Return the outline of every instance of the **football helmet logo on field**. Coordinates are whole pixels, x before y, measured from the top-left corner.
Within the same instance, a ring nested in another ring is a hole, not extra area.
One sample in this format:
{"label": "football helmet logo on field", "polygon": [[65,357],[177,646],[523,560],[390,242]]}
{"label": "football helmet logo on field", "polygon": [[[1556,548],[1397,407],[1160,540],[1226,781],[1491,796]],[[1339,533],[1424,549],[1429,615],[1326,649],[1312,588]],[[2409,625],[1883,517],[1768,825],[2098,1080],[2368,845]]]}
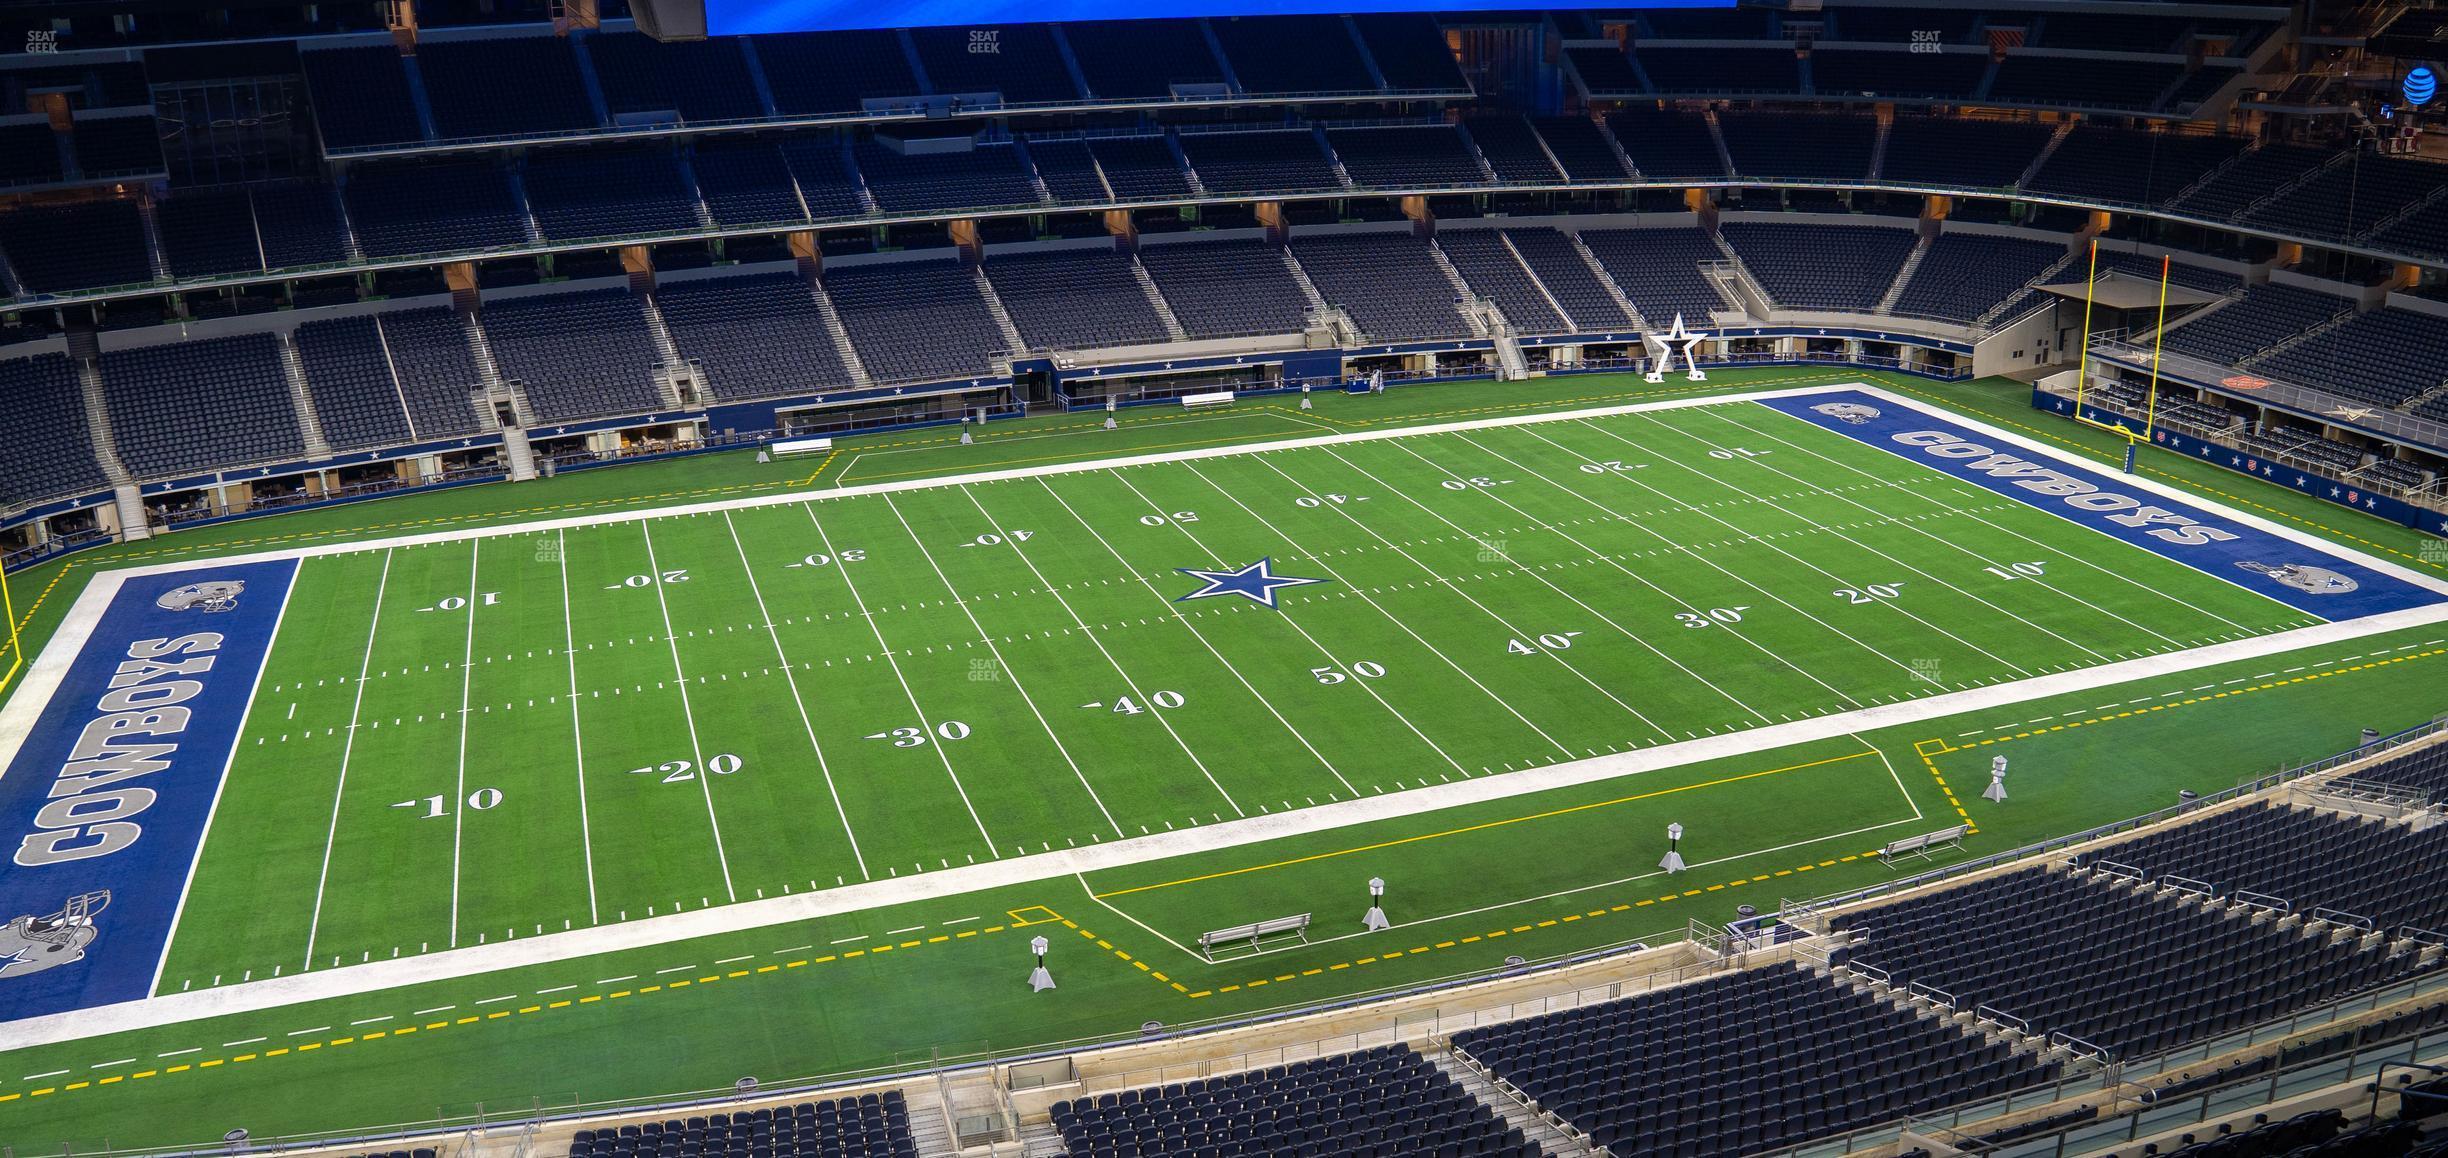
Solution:
{"label": "football helmet logo on field", "polygon": [[86,949],[99,935],[92,916],[107,907],[112,896],[106,889],[69,897],[60,911],[44,916],[21,915],[0,928],[0,980],[11,979],[83,960]]}
{"label": "football helmet logo on field", "polygon": [[169,591],[157,599],[157,606],[165,610],[176,611],[200,610],[207,612],[225,612],[235,608],[238,598],[246,590],[244,581],[218,580],[185,585]]}
{"label": "football helmet logo on field", "polygon": [[1857,403],[1845,402],[1833,402],[1813,406],[1814,411],[1851,424],[1859,425],[1881,416],[1881,411],[1873,407]]}
{"label": "football helmet logo on field", "polygon": [[2283,564],[2274,566],[2245,560],[2236,564],[2241,568],[2261,574],[2280,584],[2313,594],[2328,595],[2351,593],[2359,588],[2358,581],[2330,569],[2302,564]]}

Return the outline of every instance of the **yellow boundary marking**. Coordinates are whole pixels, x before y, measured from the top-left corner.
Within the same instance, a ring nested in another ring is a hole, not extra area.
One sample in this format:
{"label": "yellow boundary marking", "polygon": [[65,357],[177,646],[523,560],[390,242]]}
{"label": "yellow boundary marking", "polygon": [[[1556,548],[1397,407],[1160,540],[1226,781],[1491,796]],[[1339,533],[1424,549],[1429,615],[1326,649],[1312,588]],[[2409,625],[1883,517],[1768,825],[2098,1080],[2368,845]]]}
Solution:
{"label": "yellow boundary marking", "polygon": [[1090,894],[1100,900],[1253,873],[1524,823],[1776,775],[1879,755],[1875,748],[1856,753],[1595,802],[1581,804],[1327,852],[1141,886]]}
{"label": "yellow boundary marking", "polygon": [[1920,741],[1915,748],[1926,764],[1937,756],[2182,708],[2428,658],[2448,655],[2448,646],[2274,679],[2265,682],[2151,704],[1978,740],[1959,746],[1937,739]]}

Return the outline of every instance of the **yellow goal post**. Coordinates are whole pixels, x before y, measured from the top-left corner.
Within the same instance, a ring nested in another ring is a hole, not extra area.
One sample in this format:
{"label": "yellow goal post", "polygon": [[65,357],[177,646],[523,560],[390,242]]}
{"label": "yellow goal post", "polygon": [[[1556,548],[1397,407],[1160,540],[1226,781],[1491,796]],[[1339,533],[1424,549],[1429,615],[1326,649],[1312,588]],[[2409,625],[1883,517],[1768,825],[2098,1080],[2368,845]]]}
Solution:
{"label": "yellow goal post", "polygon": [[2166,320],[2167,297],[2172,269],[2172,257],[2163,255],[2156,318],[2153,330],[2153,342],[2144,429],[2139,432],[2118,424],[2094,420],[2084,413],[2091,376],[2088,351],[2097,274],[2098,241],[2095,237],[2089,244],[2081,349],[2078,359],[2074,418],[2077,422],[2127,439],[2130,444],[2148,441],[2148,432],[2155,424],[2159,393],[2161,350]]}

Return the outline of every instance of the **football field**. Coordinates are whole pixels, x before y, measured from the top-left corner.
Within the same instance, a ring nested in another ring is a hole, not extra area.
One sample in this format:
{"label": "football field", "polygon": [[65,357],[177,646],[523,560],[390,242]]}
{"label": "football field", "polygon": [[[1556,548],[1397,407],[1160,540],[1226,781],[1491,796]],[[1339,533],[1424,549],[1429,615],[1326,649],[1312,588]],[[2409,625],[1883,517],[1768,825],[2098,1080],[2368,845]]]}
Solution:
{"label": "football field", "polygon": [[[191,704],[196,726],[229,732],[156,785],[143,873],[93,876],[113,858],[71,856],[18,880],[9,898],[39,913],[76,891],[110,890],[89,955],[0,991],[0,1019],[227,987],[673,918],[742,903],[904,886],[902,897],[1158,859],[1678,764],[1768,742],[1824,742],[1826,760],[1755,797],[1771,804],[1814,793],[1825,808],[1779,824],[1866,847],[1941,826],[1850,733],[1984,693],[1998,701],[2261,646],[2439,617],[2442,593],[2382,564],[2128,487],[1882,393],[1842,391],[1689,401],[844,490],[330,548],[161,571],[143,609],[216,643],[117,639],[103,616],[40,673],[73,690],[78,659],[133,680],[251,633],[261,660]],[[55,851],[105,845],[130,796],[41,748],[77,742],[95,701],[61,692],[14,755],[93,807],[35,822]],[[1302,898],[1204,884],[1216,925],[1275,916]],[[138,993],[82,978],[117,951]],[[112,926],[122,916],[159,925],[148,942]]]}

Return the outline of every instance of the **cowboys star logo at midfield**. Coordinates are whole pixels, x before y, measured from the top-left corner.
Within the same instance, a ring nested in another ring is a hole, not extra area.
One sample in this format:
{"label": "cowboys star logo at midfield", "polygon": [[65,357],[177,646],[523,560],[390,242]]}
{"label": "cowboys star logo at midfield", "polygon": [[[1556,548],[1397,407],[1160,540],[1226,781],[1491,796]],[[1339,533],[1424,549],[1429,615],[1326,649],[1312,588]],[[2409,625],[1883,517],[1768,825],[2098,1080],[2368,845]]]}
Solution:
{"label": "cowboys star logo at midfield", "polygon": [[2246,560],[2237,564],[2240,568],[2261,574],[2282,585],[2315,594],[2325,595],[2351,593],[2360,587],[2355,579],[2326,568],[2299,564],[2270,565]]}
{"label": "cowboys star logo at midfield", "polygon": [[235,608],[238,597],[246,590],[244,581],[222,580],[188,584],[165,593],[156,600],[157,607],[172,611],[199,610],[210,613],[225,612]]}
{"label": "cowboys star logo at midfield", "polygon": [[60,911],[44,916],[21,915],[0,928],[0,980],[11,979],[83,960],[85,948],[99,936],[92,916],[108,906],[112,894],[105,890],[70,896]]}
{"label": "cowboys star logo at midfield", "polygon": [[1227,595],[1238,595],[1271,608],[1277,607],[1276,592],[1280,588],[1330,582],[1324,579],[1291,577],[1274,574],[1271,569],[1271,557],[1263,557],[1258,561],[1236,570],[1205,570],[1181,567],[1178,571],[1205,581],[1205,587],[1181,597],[1177,602]]}

